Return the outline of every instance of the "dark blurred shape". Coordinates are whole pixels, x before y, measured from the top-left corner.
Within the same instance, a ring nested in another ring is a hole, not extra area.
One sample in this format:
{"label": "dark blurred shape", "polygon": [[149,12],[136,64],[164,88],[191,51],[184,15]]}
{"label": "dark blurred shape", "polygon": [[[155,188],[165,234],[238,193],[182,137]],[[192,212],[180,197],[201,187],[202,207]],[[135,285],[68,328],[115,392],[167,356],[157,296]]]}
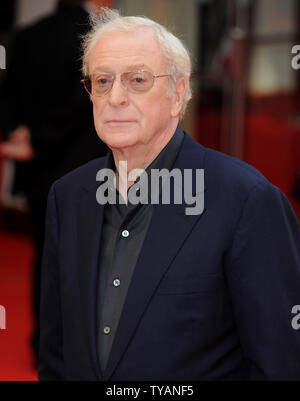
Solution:
{"label": "dark blurred shape", "polygon": [[294,195],[296,199],[300,201],[300,166],[299,166],[296,177],[294,191]]}
{"label": "dark blurred shape", "polygon": [[244,116],[249,45],[249,41],[253,3],[246,0],[230,0],[222,1],[212,0],[199,4],[200,32],[200,64],[195,74],[198,80],[199,92],[196,97],[197,109],[195,128],[198,132],[197,139],[204,145],[243,159]]}
{"label": "dark blurred shape", "polygon": [[44,237],[44,223],[47,195],[51,184],[57,179],[71,170],[96,157],[103,156],[106,152],[106,147],[97,136],[94,127],[91,102],[80,82],[82,76],[80,47],[81,37],[89,28],[87,12],[78,5],[79,1],[60,1],[56,12],[35,24],[16,33],[9,59],[7,73],[0,91],[0,105],[1,111],[0,128],[7,140],[18,133],[16,140],[29,137],[32,150],[32,160],[17,163],[15,191],[25,193],[31,207],[36,253],[34,285],[34,311],[36,322],[33,344],[36,352],[38,348],[40,281],[41,260]]}
{"label": "dark blurred shape", "polygon": [[212,1],[202,3],[199,9],[199,18],[201,22],[200,27],[201,30],[200,35],[199,47],[200,61],[200,66],[202,70],[210,69],[215,55],[219,48],[223,37],[225,36],[227,29],[226,13],[227,5],[227,1],[210,0]]}
{"label": "dark blurred shape", "polygon": [[73,7],[71,6],[77,7],[82,5],[86,0],[58,0],[58,6],[67,5],[65,6],[69,6]]}
{"label": "dark blurred shape", "polygon": [[10,30],[13,24],[14,18],[16,0],[1,0],[0,5],[0,33]]}

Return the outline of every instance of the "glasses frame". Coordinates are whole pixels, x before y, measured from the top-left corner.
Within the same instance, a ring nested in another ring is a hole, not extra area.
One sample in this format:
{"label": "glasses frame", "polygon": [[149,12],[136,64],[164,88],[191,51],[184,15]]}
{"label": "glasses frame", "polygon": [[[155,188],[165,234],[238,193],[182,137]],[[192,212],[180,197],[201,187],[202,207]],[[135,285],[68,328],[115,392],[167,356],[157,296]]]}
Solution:
{"label": "glasses frame", "polygon": [[[105,74],[111,76],[113,76],[113,80],[111,86],[107,91],[102,94],[92,94],[92,91],[89,91],[87,85],[87,81],[91,81],[91,80],[90,76],[86,76],[82,79],[80,81],[84,86],[85,89],[90,96],[101,97],[107,95],[111,90],[112,89],[116,79],[118,75],[119,75],[121,79],[121,83],[122,87],[128,91],[128,92],[136,94],[142,94],[146,93],[152,89],[154,85],[154,79],[162,77],[167,77],[171,76],[170,74],[166,74],[158,75],[153,74],[149,71],[145,70],[135,70],[133,71],[127,71],[120,74],[114,74],[104,73]],[[140,73],[142,72],[146,72],[151,74],[153,78],[153,82],[149,89],[140,92],[131,90],[124,84],[124,80],[122,80],[122,76],[123,74],[136,73]]]}

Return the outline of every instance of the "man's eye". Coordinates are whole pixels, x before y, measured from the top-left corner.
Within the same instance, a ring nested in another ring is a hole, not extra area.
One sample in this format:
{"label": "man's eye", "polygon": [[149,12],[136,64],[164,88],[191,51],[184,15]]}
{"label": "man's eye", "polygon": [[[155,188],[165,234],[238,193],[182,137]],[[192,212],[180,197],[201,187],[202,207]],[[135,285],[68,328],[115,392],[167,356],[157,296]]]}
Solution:
{"label": "man's eye", "polygon": [[142,84],[146,82],[146,80],[144,76],[132,76],[130,80],[132,84],[136,85],[137,84]]}
{"label": "man's eye", "polygon": [[108,79],[106,78],[100,78],[97,80],[98,84],[102,85],[106,85],[108,83]]}

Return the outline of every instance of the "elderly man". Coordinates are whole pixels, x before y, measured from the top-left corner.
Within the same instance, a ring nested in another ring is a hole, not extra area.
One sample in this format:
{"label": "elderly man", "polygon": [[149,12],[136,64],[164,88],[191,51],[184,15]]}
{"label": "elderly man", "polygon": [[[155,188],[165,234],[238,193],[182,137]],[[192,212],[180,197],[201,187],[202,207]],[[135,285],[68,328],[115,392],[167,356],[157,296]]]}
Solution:
{"label": "elderly man", "polygon": [[[43,259],[41,319],[41,344],[39,374],[40,380],[252,380],[300,380],[300,334],[292,323],[296,305],[300,303],[300,237],[298,223],[285,196],[252,167],[236,159],[203,147],[192,140],[178,125],[191,95],[189,81],[191,66],[189,56],[182,43],[162,26],[146,18],[120,16],[116,11],[104,10],[101,16],[95,19],[93,29],[85,38],[83,59],[84,83],[93,103],[95,128],[99,136],[111,149],[107,157],[94,160],[58,180],[51,188],[48,201],[46,238]],[[138,203],[129,194],[133,186],[136,193],[149,188],[142,177],[160,169],[181,172],[204,172],[205,191],[194,177],[187,184],[192,193],[204,198],[204,208],[198,208],[198,213],[187,213],[187,201],[177,202],[175,196],[183,189],[175,185],[171,189],[170,203],[162,201],[164,185],[159,186],[158,203],[148,196]],[[108,172],[113,172],[116,179],[108,184]],[[131,172],[137,169],[141,173],[131,177]]]}

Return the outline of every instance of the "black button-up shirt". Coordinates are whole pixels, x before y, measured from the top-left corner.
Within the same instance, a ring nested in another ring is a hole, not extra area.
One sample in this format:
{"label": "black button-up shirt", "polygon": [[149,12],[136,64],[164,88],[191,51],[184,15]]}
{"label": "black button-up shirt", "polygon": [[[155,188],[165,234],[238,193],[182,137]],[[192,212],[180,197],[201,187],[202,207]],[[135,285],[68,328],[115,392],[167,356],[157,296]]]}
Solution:
{"label": "black button-up shirt", "polygon": [[[121,314],[134,269],[144,241],[152,217],[153,205],[140,203],[136,205],[131,204],[129,196],[128,203],[128,207],[125,203],[109,204],[105,205],[101,240],[100,255],[100,262],[98,278],[98,300],[97,304],[98,308],[97,313],[98,319],[97,323],[98,355],[101,368],[104,372],[106,366]],[[172,138],[155,159],[146,169],[144,173],[150,175],[151,169],[172,169],[182,143],[184,135],[179,125]],[[113,156],[109,150],[104,168],[109,168],[115,171],[115,166]],[[117,199],[122,196],[118,193]]]}

